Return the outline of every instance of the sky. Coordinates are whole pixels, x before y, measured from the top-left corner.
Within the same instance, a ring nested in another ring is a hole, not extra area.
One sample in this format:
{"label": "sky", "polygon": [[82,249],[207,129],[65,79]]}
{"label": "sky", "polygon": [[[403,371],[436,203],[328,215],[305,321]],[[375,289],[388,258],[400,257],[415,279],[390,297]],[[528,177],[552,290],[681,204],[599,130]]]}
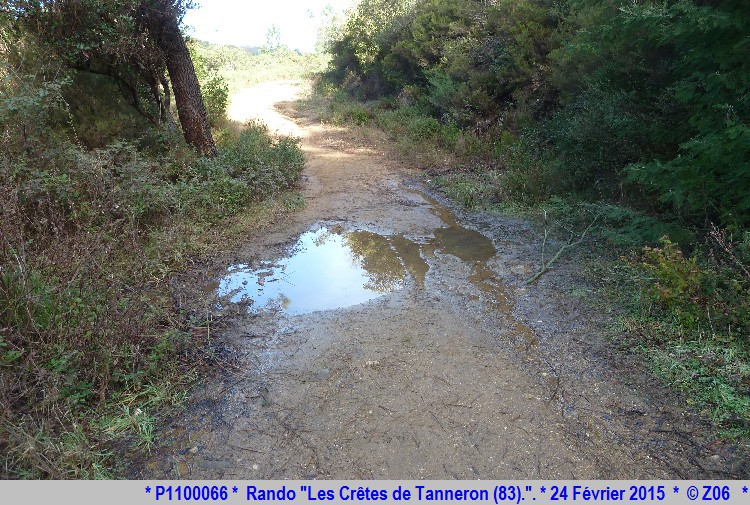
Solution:
{"label": "sky", "polygon": [[319,27],[323,19],[322,11],[328,4],[338,11],[342,11],[351,4],[354,0],[197,0],[199,7],[187,12],[183,23],[189,27],[188,32],[194,38],[214,43],[242,46],[263,46],[266,41],[266,34],[274,24],[280,29],[281,43],[304,52],[312,52],[315,47]]}

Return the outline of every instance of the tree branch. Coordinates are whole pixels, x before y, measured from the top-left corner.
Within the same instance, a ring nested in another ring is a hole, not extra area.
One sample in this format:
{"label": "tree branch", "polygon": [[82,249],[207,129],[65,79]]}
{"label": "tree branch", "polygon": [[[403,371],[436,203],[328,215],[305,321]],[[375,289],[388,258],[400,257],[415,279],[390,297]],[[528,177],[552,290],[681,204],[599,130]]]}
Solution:
{"label": "tree branch", "polygon": [[[576,246],[582,242],[589,231],[598,219],[600,215],[597,215],[593,220],[586,228],[575,242],[573,240],[575,235],[571,235],[567,243],[562,246],[557,252],[548,262],[544,263],[544,254],[542,257],[542,266],[540,270],[531,277],[525,281],[525,284],[532,284],[537,280],[545,273],[550,270],[552,264],[557,261],[557,260],[566,249]],[[545,226],[545,245],[548,234]],[[546,218],[546,212],[545,214],[545,220]]]}

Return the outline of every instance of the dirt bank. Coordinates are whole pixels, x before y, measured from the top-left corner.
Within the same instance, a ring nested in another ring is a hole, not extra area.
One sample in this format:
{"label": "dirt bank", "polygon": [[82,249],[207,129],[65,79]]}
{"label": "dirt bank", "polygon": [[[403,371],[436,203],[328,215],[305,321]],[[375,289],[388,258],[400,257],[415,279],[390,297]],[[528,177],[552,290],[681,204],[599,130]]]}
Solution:
{"label": "dirt bank", "polygon": [[[572,262],[563,262],[531,288],[522,285],[538,261],[541,236],[522,220],[478,213],[465,214],[419,183],[415,173],[397,159],[384,139],[322,124],[292,101],[300,89],[297,83],[281,82],[250,88],[234,99],[232,113],[236,118],[261,117],[274,130],[301,136],[308,161],[303,180],[306,207],[265,233],[247,237],[247,244],[233,255],[181,279],[175,286],[200,311],[223,320],[214,333],[236,350],[235,365],[194,394],[189,410],[161,437],[168,442],[136,474],[141,477],[218,478],[402,478],[734,478],[747,475],[746,450],[701,437],[705,428],[669,393],[662,390],[602,339],[608,315],[588,307],[570,292],[587,288]],[[307,264],[291,259],[324,246],[340,251],[343,264],[357,272],[372,294],[365,303],[343,306],[355,301],[354,289],[330,310],[304,310],[303,297],[324,298],[322,286],[316,295],[288,294],[283,285],[264,311],[251,301],[255,293],[269,292],[272,281],[297,285],[314,281],[304,275],[317,272],[321,286],[342,276],[343,265],[324,272],[320,258]]]}

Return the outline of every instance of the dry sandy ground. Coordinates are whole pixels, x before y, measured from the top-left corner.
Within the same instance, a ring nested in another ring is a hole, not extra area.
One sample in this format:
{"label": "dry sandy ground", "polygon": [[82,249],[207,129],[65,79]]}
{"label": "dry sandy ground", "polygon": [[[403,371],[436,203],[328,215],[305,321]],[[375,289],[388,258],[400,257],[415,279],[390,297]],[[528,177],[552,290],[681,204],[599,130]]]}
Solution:
{"label": "dry sandy ground", "polygon": [[[539,259],[540,235],[522,220],[478,213],[465,214],[417,182],[416,175],[400,162],[383,139],[321,124],[292,101],[300,90],[299,82],[275,82],[248,89],[234,99],[231,112],[235,119],[261,118],[275,131],[301,137],[307,160],[303,181],[306,207],[265,233],[247,237],[247,244],[231,258],[203,270],[222,275],[231,264],[256,265],[281,258],[302,233],[323,226],[342,236],[362,229],[395,250],[397,244],[408,244],[397,256],[405,270],[399,289],[352,307],[291,316],[278,312],[247,313],[236,309],[217,333],[236,350],[236,366],[195,393],[190,408],[162,437],[169,442],[134,474],[141,477],[205,478],[468,479],[527,478],[734,478],[747,475],[747,450],[702,438],[705,429],[672,395],[652,383],[635,364],[613,352],[602,336],[609,315],[587,307],[569,288],[581,282],[572,261],[564,262],[530,288],[522,284]],[[202,292],[194,277],[186,277],[179,288]],[[380,250],[365,258],[372,263],[389,256]],[[492,241],[498,253],[487,254],[483,236]],[[456,231],[459,248],[443,235]]]}

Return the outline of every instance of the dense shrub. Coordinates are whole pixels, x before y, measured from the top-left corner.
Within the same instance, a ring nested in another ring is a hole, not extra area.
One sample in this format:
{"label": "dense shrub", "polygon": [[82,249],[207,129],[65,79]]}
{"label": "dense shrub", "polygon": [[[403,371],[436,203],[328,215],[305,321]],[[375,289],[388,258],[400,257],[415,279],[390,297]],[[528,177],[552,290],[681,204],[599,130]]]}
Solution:
{"label": "dense shrub", "polygon": [[113,95],[103,81],[68,72],[51,81],[43,66],[23,74],[27,67],[5,60],[13,72],[0,77],[0,277],[0,476],[35,478],[80,478],[111,477],[117,466],[112,448],[149,447],[154,441],[155,411],[180,399],[197,366],[206,358],[204,336],[190,334],[189,328],[198,323],[173,310],[162,282],[192,251],[190,235],[296,184],[304,162],[297,138],[271,138],[264,126],[252,124],[225,138],[216,159],[201,158],[168,129],[170,124],[120,128],[106,116],[99,122],[89,121],[109,109],[133,117],[120,103],[106,103]]}
{"label": "dense shrub", "polygon": [[290,137],[270,138],[267,127],[258,123],[249,123],[229,145],[221,148],[218,157],[198,159],[178,176],[178,184],[179,200],[183,203],[186,212],[198,216],[216,218],[233,214],[244,208],[250,203],[269,196],[279,191],[293,187],[297,182],[304,165],[304,158],[298,146],[298,140]]}
{"label": "dense shrub", "polygon": [[[707,218],[731,227],[749,225],[750,157],[747,122],[750,118],[750,104],[745,98],[750,91],[748,60],[743,53],[750,27],[743,3],[735,0],[725,0],[708,4],[691,0],[681,0],[664,4],[619,2],[604,4],[583,0],[571,3],[580,25],[553,55],[565,77],[558,80],[564,82],[569,99],[562,111],[576,140],[574,114],[583,97],[595,90],[599,98],[582,102],[602,120],[594,122],[604,130],[605,137],[600,139],[591,128],[593,143],[612,153],[602,161],[609,164],[606,171],[639,184],[647,194],[657,196],[666,207],[679,211],[683,219],[699,224]],[[572,145],[561,144],[561,153]]]}
{"label": "dense shrub", "polygon": [[571,187],[596,198],[617,198],[620,194],[626,165],[641,159],[649,143],[649,138],[643,139],[643,125],[648,122],[647,116],[635,108],[632,94],[624,92],[592,88],[578,95],[576,100],[557,113],[545,126],[546,133],[553,143],[555,155],[563,162],[558,165],[559,173],[570,180]]}
{"label": "dense shrub", "polygon": [[744,245],[731,243],[726,232],[713,229],[712,244],[706,245],[710,255],[697,250],[689,257],[685,256],[677,244],[664,237],[660,246],[645,248],[642,254],[629,259],[631,277],[638,287],[636,305],[626,320],[626,326],[640,341],[641,349],[648,349],[647,358],[658,374],[677,387],[689,393],[689,399],[729,435],[747,435],[747,424],[750,413],[750,396],[746,393],[750,380],[750,298],[750,272],[743,256]]}

